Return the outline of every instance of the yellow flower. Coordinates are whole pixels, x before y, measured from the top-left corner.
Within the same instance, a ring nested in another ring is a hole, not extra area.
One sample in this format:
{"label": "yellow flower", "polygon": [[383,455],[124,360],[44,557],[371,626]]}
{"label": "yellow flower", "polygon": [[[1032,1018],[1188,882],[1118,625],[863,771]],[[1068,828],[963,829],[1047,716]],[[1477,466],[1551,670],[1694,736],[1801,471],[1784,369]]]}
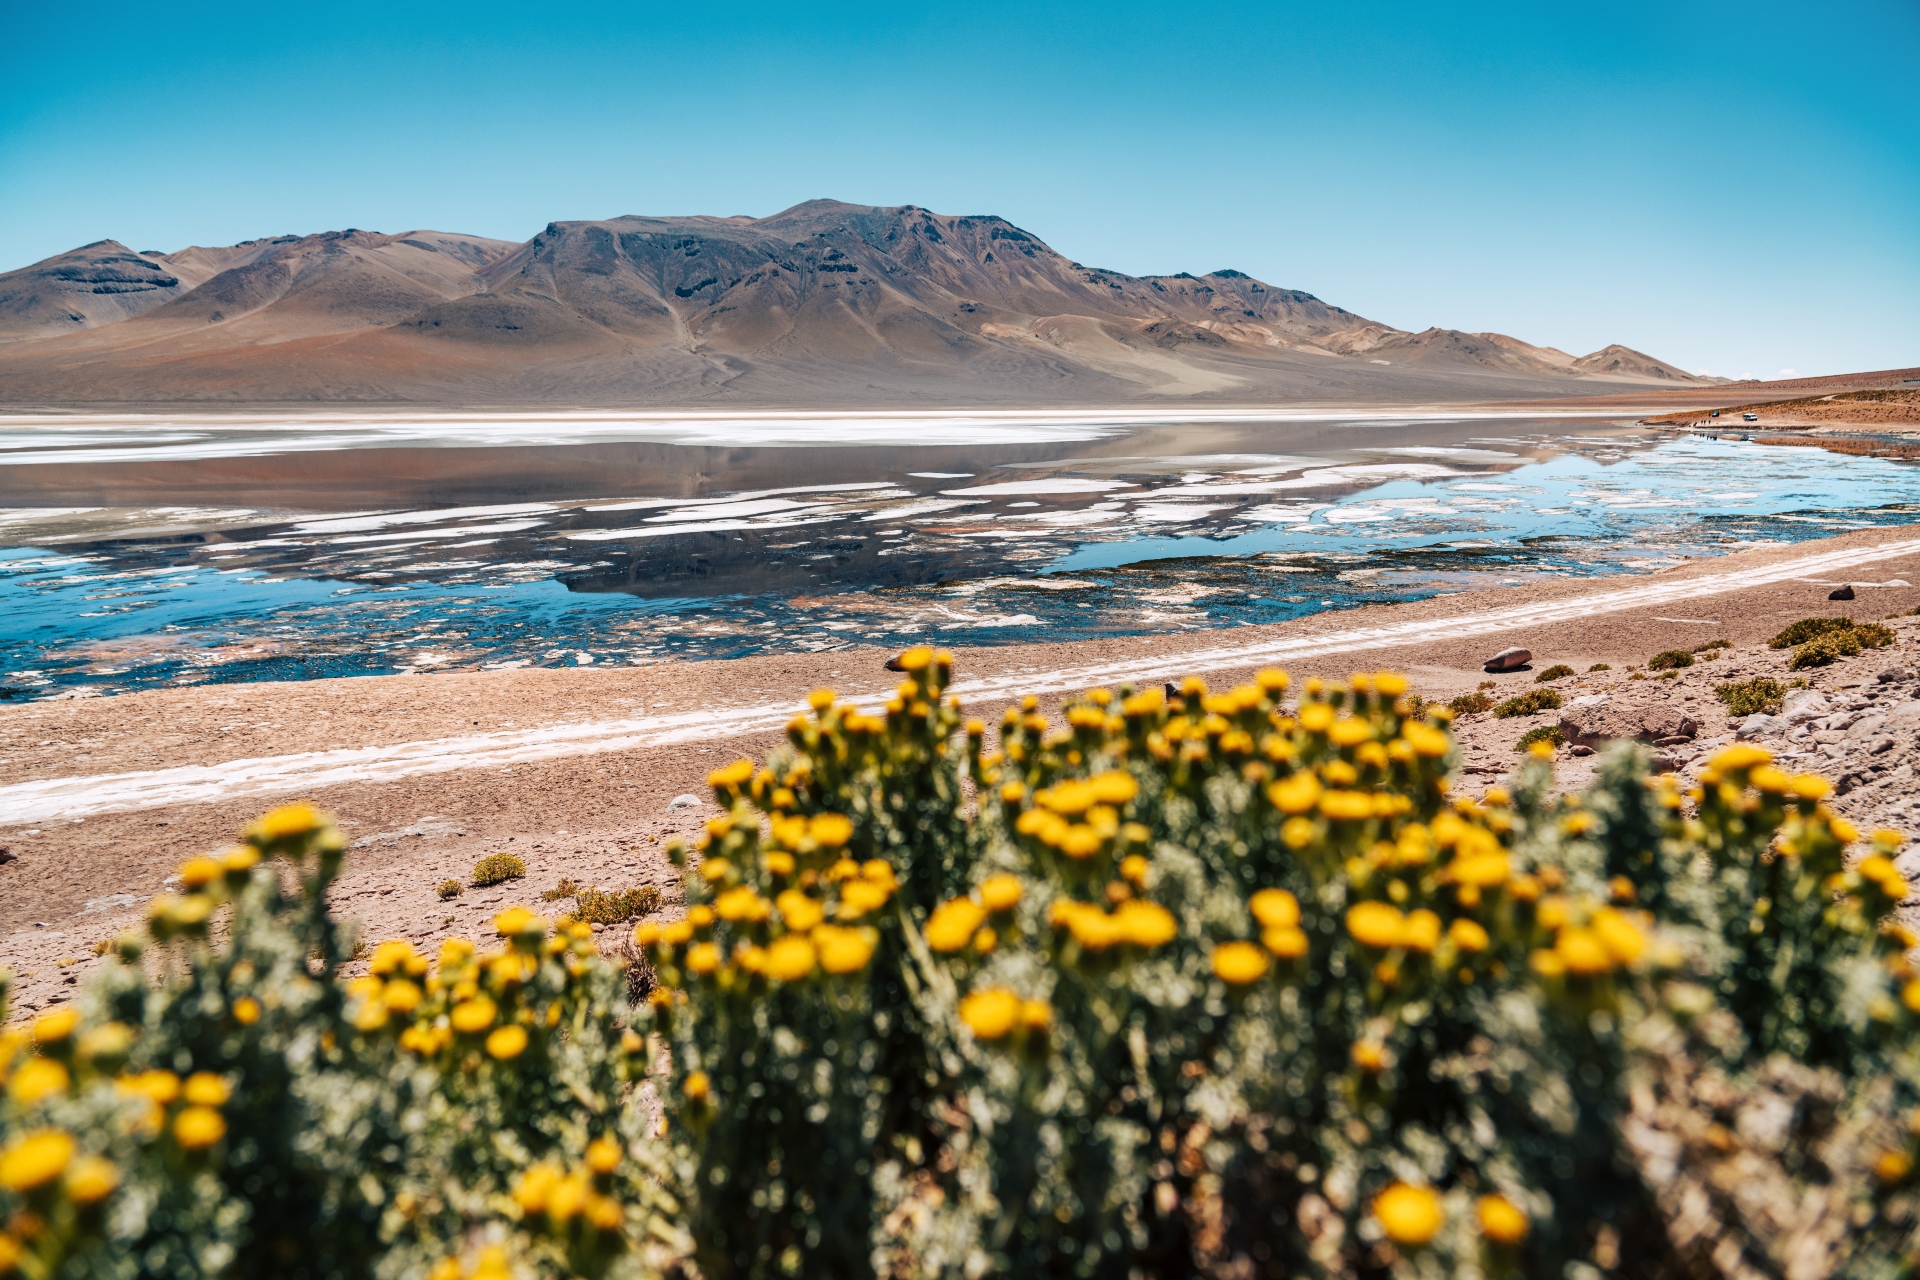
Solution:
{"label": "yellow flower", "polygon": [[791,854],[778,850],[765,853],[764,862],[769,873],[784,878],[792,875],[796,867],[795,860]]}
{"label": "yellow flower", "polygon": [[1758,790],[1765,792],[1782,793],[1789,791],[1792,785],[1792,779],[1781,770],[1771,765],[1763,765],[1752,770],[1748,779],[1749,783]]}
{"label": "yellow flower", "polygon": [[213,1107],[224,1106],[232,1094],[229,1086],[221,1076],[210,1072],[197,1072],[187,1078],[182,1091],[185,1099],[190,1104]]}
{"label": "yellow flower", "polygon": [[389,1012],[384,1004],[377,997],[365,1000],[350,1019],[353,1026],[362,1033],[371,1033],[384,1027],[389,1019]]}
{"label": "yellow flower", "polygon": [[1455,919],[1449,928],[1449,937],[1457,949],[1468,952],[1477,952],[1484,951],[1490,943],[1490,938],[1485,928],[1476,922],[1463,917]]}
{"label": "yellow flower", "polygon": [[30,1107],[49,1097],[66,1092],[72,1082],[67,1068],[59,1062],[48,1058],[34,1057],[23,1062],[9,1082],[9,1090],[15,1102],[22,1107]]}
{"label": "yellow flower", "polygon": [[1020,1018],[1022,1026],[1029,1030],[1044,1030],[1052,1025],[1053,1011],[1051,1004],[1041,1000],[1028,1000],[1021,1003]]}
{"label": "yellow flower", "polygon": [[524,1027],[516,1024],[509,1024],[498,1028],[489,1034],[485,1043],[486,1052],[495,1059],[508,1060],[517,1057],[526,1050],[529,1040],[528,1034]]}
{"label": "yellow flower", "polygon": [[1321,796],[1322,788],[1318,779],[1314,774],[1302,772],[1272,784],[1267,789],[1268,800],[1282,813],[1292,815],[1304,814],[1314,808]]}
{"label": "yellow flower", "polygon": [[1504,1196],[1494,1194],[1481,1197],[1476,1204],[1476,1212],[1481,1232],[1487,1238],[1501,1244],[1514,1245],[1526,1237],[1530,1227],[1530,1219],[1524,1211]]}
{"label": "yellow flower", "polygon": [[1119,868],[1119,873],[1122,878],[1136,887],[1144,887],[1150,864],[1143,855],[1133,854],[1122,859]]}
{"label": "yellow flower", "polygon": [[1403,726],[1401,733],[1404,739],[1419,756],[1434,758],[1444,756],[1450,748],[1450,739],[1444,731],[1426,724],[1410,723]]}
{"label": "yellow flower", "polygon": [[1002,988],[989,988],[972,992],[960,1001],[959,1016],[976,1038],[983,1040],[997,1040],[1010,1033],[1021,1018],[1023,1003],[1013,991]]}
{"label": "yellow flower", "polygon": [[1913,1163],[1912,1159],[1907,1153],[1891,1150],[1883,1150],[1876,1158],[1873,1164],[1875,1174],[1883,1182],[1892,1183],[1901,1181],[1912,1171]]}
{"label": "yellow flower", "polygon": [[479,1032],[492,1025],[497,1015],[497,1005],[487,996],[478,996],[455,1005],[450,1014],[451,1024],[455,1030],[470,1034]]}
{"label": "yellow flower", "polygon": [[820,688],[812,691],[808,697],[808,704],[810,708],[817,712],[826,710],[832,706],[836,696],[833,690],[825,688]]}
{"label": "yellow flower", "polygon": [[808,821],[808,833],[811,839],[822,848],[835,849],[842,847],[850,841],[854,828],[851,819],[841,814],[823,813],[814,815]]}
{"label": "yellow flower", "polygon": [[1327,731],[1330,740],[1338,746],[1354,746],[1370,740],[1373,736],[1373,729],[1368,721],[1354,717],[1345,717],[1336,721]]}
{"label": "yellow flower", "polygon": [[410,942],[396,939],[383,942],[375,950],[368,969],[373,974],[382,976],[399,971],[417,975],[425,972],[427,965],[424,957],[418,955]]}
{"label": "yellow flower", "polygon": [[312,804],[296,803],[274,809],[254,823],[246,832],[246,837],[259,845],[310,833],[324,824],[324,819]]}
{"label": "yellow flower", "polygon": [[1319,798],[1319,811],[1326,817],[1337,820],[1360,821],[1375,815],[1375,797],[1365,791],[1327,791]]}
{"label": "yellow flower", "polygon": [[786,982],[797,981],[808,976],[816,964],[816,951],[807,938],[793,934],[786,934],[772,941],[766,949],[765,972],[769,977]]}
{"label": "yellow flower", "polygon": [[1014,875],[1002,873],[990,877],[980,885],[981,904],[991,913],[1008,910],[1017,905],[1021,899],[1023,890],[1020,880]]}
{"label": "yellow flower", "polygon": [[145,1097],[161,1107],[170,1104],[179,1096],[181,1085],[179,1077],[173,1072],[162,1069],[155,1069],[119,1077],[116,1081],[116,1088],[124,1095]]}
{"label": "yellow flower", "polygon": [[1253,916],[1264,928],[1284,928],[1298,926],[1300,919],[1300,911],[1297,899],[1288,891],[1268,888],[1256,892],[1249,901],[1249,907]]}
{"label": "yellow flower", "polygon": [[711,772],[708,778],[709,785],[717,791],[742,786],[751,779],[755,766],[751,760],[742,758]]}
{"label": "yellow flower", "polygon": [[985,922],[986,912],[982,906],[967,898],[957,898],[941,904],[930,914],[924,932],[928,947],[937,952],[955,952],[965,947],[976,929]]}
{"label": "yellow flower", "polygon": [[177,874],[185,887],[191,889],[199,889],[220,878],[222,871],[220,863],[209,857],[202,856],[192,859],[181,865]]}
{"label": "yellow flower", "polygon": [[1297,716],[1301,729],[1314,733],[1324,733],[1333,724],[1336,714],[1334,708],[1324,702],[1313,702],[1302,705]]}
{"label": "yellow flower", "polygon": [[770,906],[750,885],[739,885],[724,892],[715,899],[712,909],[718,918],[732,922],[764,920],[770,912]]}
{"label": "yellow flower", "polygon": [[1173,940],[1179,931],[1171,913],[1161,905],[1139,899],[1129,899],[1119,904],[1114,914],[1114,921],[1126,943],[1146,948],[1160,947]]}
{"label": "yellow flower", "polygon": [[1505,883],[1511,874],[1511,863],[1507,854],[1500,852],[1480,852],[1456,858],[1447,869],[1450,878],[1457,883],[1484,889],[1496,887]]}
{"label": "yellow flower", "polygon": [[0,1232],[0,1275],[11,1274],[17,1266],[23,1251],[19,1240],[9,1232]]}
{"label": "yellow flower", "polygon": [[244,872],[257,865],[260,860],[260,853],[251,846],[242,845],[229,849],[221,858],[219,863],[226,872]]}
{"label": "yellow flower", "polygon": [[32,1026],[32,1035],[36,1044],[46,1045],[66,1039],[76,1028],[79,1018],[77,1011],[71,1008],[65,1008],[38,1015]]}
{"label": "yellow flower", "polygon": [[1788,788],[1791,794],[1806,800],[1820,800],[1830,793],[1832,787],[1825,779],[1813,774],[1800,774],[1789,779]]}
{"label": "yellow flower", "polygon": [[544,935],[547,922],[524,907],[515,905],[495,915],[493,922],[499,936],[514,937],[537,930]]}
{"label": "yellow flower", "polygon": [[823,925],[813,931],[812,940],[817,950],[820,965],[827,973],[839,975],[858,971],[866,966],[873,952],[874,943],[859,930]]}
{"label": "yellow flower", "polygon": [[382,999],[387,1008],[398,1013],[410,1013],[418,1007],[424,997],[421,989],[414,983],[406,979],[396,978],[387,983],[382,992]]}
{"label": "yellow flower", "polygon": [[691,1101],[702,1101],[708,1098],[711,1092],[711,1082],[706,1072],[697,1070],[688,1074],[683,1082],[682,1094]]}
{"label": "yellow flower", "polygon": [[1262,930],[1261,943],[1275,956],[1285,959],[1298,959],[1308,953],[1310,941],[1306,933],[1297,927],[1277,926]]}
{"label": "yellow flower", "polygon": [[248,996],[235,1001],[230,1009],[234,1019],[243,1026],[250,1026],[257,1022],[262,1012],[262,1007],[258,999]]}
{"label": "yellow flower", "polygon": [[193,1150],[209,1147],[221,1140],[226,1134],[226,1122],[219,1112],[207,1106],[190,1106],[181,1112],[174,1122],[174,1136],[182,1147]]}
{"label": "yellow flower", "polygon": [[622,1149],[619,1142],[609,1137],[600,1137],[589,1143],[585,1155],[585,1161],[589,1169],[596,1173],[605,1174],[613,1172],[618,1166],[622,1157]]}
{"label": "yellow flower", "polygon": [[111,1161],[96,1155],[85,1155],[76,1160],[66,1174],[65,1187],[69,1198],[80,1205],[93,1205],[106,1198],[118,1185],[120,1178],[119,1170]]}
{"label": "yellow flower", "polygon": [[1350,1051],[1350,1059],[1356,1067],[1369,1073],[1377,1073],[1386,1069],[1387,1061],[1385,1047],[1378,1042],[1370,1039],[1355,1042]]}
{"label": "yellow flower", "polygon": [[690,920],[684,918],[661,927],[658,937],[660,942],[670,945],[680,945],[690,940],[694,934],[695,924]]}
{"label": "yellow flower", "polygon": [[1604,908],[1594,914],[1590,926],[1594,935],[1615,963],[1624,965],[1636,962],[1645,950],[1646,940],[1641,931],[1620,912],[1611,908]]}
{"label": "yellow flower", "polygon": [[1588,928],[1569,926],[1558,931],[1554,951],[1567,972],[1579,975],[1593,975],[1608,972],[1614,963],[1612,955],[1596,932]]}
{"label": "yellow flower", "polygon": [[619,1201],[611,1197],[598,1195],[588,1195],[583,1214],[592,1226],[601,1231],[613,1231],[624,1224],[624,1211]]}
{"label": "yellow flower", "polygon": [[1439,943],[1441,932],[1441,922],[1436,913],[1423,909],[1410,913],[1405,919],[1402,930],[1401,944],[1410,949],[1430,954]]}
{"label": "yellow flower", "polygon": [[885,905],[891,894],[890,888],[868,878],[845,881],[840,890],[839,916],[844,919],[858,917]]}
{"label": "yellow flower", "polygon": [[1390,1239],[1399,1244],[1419,1246],[1431,1241],[1444,1223],[1439,1197],[1431,1189],[1396,1183],[1377,1195],[1372,1206],[1374,1215]]}
{"label": "yellow flower", "polygon": [[75,1053],[80,1060],[88,1062],[103,1058],[116,1058],[128,1053],[134,1038],[132,1030],[124,1024],[117,1022],[108,1022],[93,1027],[79,1037],[75,1047]]}
{"label": "yellow flower", "polygon": [[76,1150],[75,1139],[65,1131],[54,1129],[41,1129],[29,1133],[17,1139],[0,1154],[0,1186],[11,1192],[22,1193],[42,1186],[60,1176],[66,1169]]}
{"label": "yellow flower", "polygon": [[1378,949],[1391,949],[1401,945],[1405,926],[1405,918],[1399,910],[1388,904],[1374,901],[1362,901],[1348,910],[1346,920],[1348,933],[1363,945]]}
{"label": "yellow flower", "polygon": [[1233,985],[1246,985],[1264,976],[1270,967],[1270,961],[1266,953],[1252,944],[1244,941],[1231,941],[1214,948],[1211,958],[1212,971],[1222,980]]}

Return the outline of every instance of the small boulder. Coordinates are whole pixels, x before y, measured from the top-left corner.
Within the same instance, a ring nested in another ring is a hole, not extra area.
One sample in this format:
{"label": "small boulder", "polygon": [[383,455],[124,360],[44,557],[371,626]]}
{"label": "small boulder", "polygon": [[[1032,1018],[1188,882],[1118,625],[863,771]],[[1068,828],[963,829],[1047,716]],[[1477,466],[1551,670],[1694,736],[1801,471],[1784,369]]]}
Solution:
{"label": "small boulder", "polygon": [[1502,673],[1524,669],[1530,661],[1532,656],[1530,650],[1519,647],[1511,647],[1497,653],[1485,661],[1482,669],[1489,673]]}
{"label": "small boulder", "polygon": [[1899,667],[1891,667],[1880,672],[1876,677],[1877,682],[1883,684],[1890,684],[1909,680],[1914,677],[1914,672],[1910,669]]}
{"label": "small boulder", "polygon": [[1784,717],[1759,713],[1755,713],[1744,718],[1739,724],[1738,735],[1741,739],[1752,739],[1770,735],[1784,731],[1789,726]]}
{"label": "small boulder", "polygon": [[1563,709],[1559,725],[1562,735],[1569,744],[1595,747],[1610,740],[1631,739],[1664,745],[1674,745],[1690,741],[1698,734],[1698,724],[1686,712],[1662,701],[1621,696],[1604,700],[1592,697],[1578,699]]}
{"label": "small boulder", "polygon": [[671,799],[667,806],[668,813],[684,810],[701,808],[704,803],[701,797],[690,793],[683,793]]}
{"label": "small boulder", "polygon": [[1855,599],[1855,593],[1851,585],[1844,585],[1829,593],[1828,597],[1829,601],[1842,601]]}
{"label": "small boulder", "polygon": [[884,669],[890,672],[900,673],[907,671],[901,661],[900,656],[896,655],[888,659],[884,664]]}
{"label": "small boulder", "polygon": [[1790,725],[1802,725],[1829,715],[1831,708],[1825,696],[1816,689],[1802,689],[1790,692],[1784,700],[1781,715]]}

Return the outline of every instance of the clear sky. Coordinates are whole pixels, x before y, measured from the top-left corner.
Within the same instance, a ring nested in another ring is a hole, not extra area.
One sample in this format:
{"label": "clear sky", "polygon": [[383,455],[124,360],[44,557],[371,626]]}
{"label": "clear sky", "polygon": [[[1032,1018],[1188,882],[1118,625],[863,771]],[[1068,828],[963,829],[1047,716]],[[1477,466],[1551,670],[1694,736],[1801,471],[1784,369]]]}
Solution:
{"label": "clear sky", "polygon": [[435,228],[523,240],[549,221],[644,213],[768,214],[813,196],[1005,216],[1076,260],[1138,274],[1237,268],[1402,328],[1493,329],[1581,354],[1617,340],[1688,367],[1739,377],[1920,365],[1920,4],[1913,0],[1584,4],[1100,3],[568,4],[263,5],[0,3],[0,270],[104,237],[163,251],[298,231]]}

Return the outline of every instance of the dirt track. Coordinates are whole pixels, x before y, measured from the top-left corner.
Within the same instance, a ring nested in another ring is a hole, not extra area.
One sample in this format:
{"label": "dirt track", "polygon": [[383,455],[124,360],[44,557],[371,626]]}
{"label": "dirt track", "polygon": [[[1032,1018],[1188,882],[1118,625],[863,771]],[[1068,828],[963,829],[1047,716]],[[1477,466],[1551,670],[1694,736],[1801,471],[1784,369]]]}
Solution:
{"label": "dirt track", "polygon": [[[260,809],[299,795],[335,812],[356,844],[336,899],[379,936],[404,932],[424,942],[475,929],[509,896],[526,900],[563,877],[613,888],[648,882],[674,889],[656,842],[669,832],[693,830],[709,808],[666,809],[678,793],[702,794],[704,773],[735,756],[764,754],[808,690],[825,685],[860,699],[883,699],[893,680],[876,651],[617,669],[536,670],[202,687],[0,709],[0,842],[19,859],[0,866],[0,959],[22,977],[20,1009],[62,999],[96,943],[127,924],[183,858],[219,846]],[[1699,561],[1645,577],[1565,580],[1319,616],[1293,623],[1127,640],[955,650],[968,708],[991,720],[1010,697],[1198,673],[1226,685],[1267,664],[1337,678],[1357,669],[1400,668],[1426,697],[1450,698],[1481,683],[1480,660],[1508,644],[1533,649],[1535,664],[1612,665],[1611,681],[1655,652],[1717,638],[1752,647],[1798,617],[1835,612],[1870,621],[1920,606],[1920,539],[1920,528],[1907,526]],[[530,865],[527,881],[441,903],[432,886],[501,847],[521,853]],[[1512,743],[1528,722],[1483,720],[1463,726],[1467,776],[1490,782],[1514,763]],[[1727,729],[1708,688],[1668,691],[1697,701],[1703,741]],[[1861,681],[1851,662],[1819,674],[1828,685]],[[1826,593],[1841,582],[1856,583],[1857,600],[1829,605]],[[1500,696],[1533,682],[1531,672],[1498,676]],[[1566,781],[1577,783],[1584,766],[1571,760]]]}

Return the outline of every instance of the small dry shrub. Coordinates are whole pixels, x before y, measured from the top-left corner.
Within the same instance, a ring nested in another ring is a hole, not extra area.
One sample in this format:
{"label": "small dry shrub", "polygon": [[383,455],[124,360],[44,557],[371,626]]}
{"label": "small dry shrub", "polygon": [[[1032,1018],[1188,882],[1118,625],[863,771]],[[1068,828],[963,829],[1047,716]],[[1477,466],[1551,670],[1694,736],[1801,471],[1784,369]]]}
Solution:
{"label": "small dry shrub", "polygon": [[1589,674],[1594,673],[1610,671],[1612,669],[1610,665],[1606,663],[1594,663],[1587,670]]}
{"label": "small dry shrub", "polygon": [[653,913],[661,907],[663,899],[657,887],[646,885],[621,890],[605,891],[591,887],[579,890],[576,896],[577,917],[588,922],[609,925],[620,923],[640,915]]}
{"label": "small dry shrub", "polygon": [[1825,634],[1852,629],[1854,624],[1849,617],[1811,617],[1796,621],[1769,640],[1768,647],[1775,650],[1794,648]]}
{"label": "small dry shrub", "polygon": [[1496,718],[1505,719],[1533,715],[1545,710],[1559,709],[1563,704],[1563,699],[1557,691],[1549,688],[1532,690],[1501,703],[1492,710]]}
{"label": "small dry shrub", "polygon": [[1715,686],[1716,696],[1726,705],[1729,715],[1739,717],[1760,713],[1774,714],[1780,711],[1785,690],[1778,681],[1765,677],[1757,677],[1746,681],[1725,683]]}
{"label": "small dry shrub", "polygon": [[1685,650],[1673,649],[1658,653],[1647,661],[1647,670],[1658,671],[1676,670],[1694,665],[1693,653]]}
{"label": "small dry shrub", "polygon": [[524,878],[527,867],[522,859],[512,854],[502,852],[489,855],[476,863],[471,876],[471,884],[477,888],[490,887],[513,879]]}
{"label": "small dry shrub", "polygon": [[540,895],[542,901],[552,902],[574,897],[580,891],[578,886],[569,878],[564,878],[551,889],[544,892]]}
{"label": "small dry shrub", "polygon": [[463,891],[463,887],[457,879],[448,878],[439,883],[436,890],[438,897],[444,901],[459,896]]}
{"label": "small dry shrub", "polygon": [[1535,678],[1535,683],[1548,683],[1577,674],[1571,666],[1564,664],[1555,664],[1538,673]]}
{"label": "small dry shrub", "polygon": [[1526,753],[1534,743],[1544,741],[1556,748],[1565,746],[1565,737],[1558,725],[1541,725],[1528,730],[1516,743],[1516,750]]}
{"label": "small dry shrub", "polygon": [[1477,691],[1456,697],[1447,704],[1448,708],[1457,715],[1480,713],[1489,710],[1494,704],[1493,699],[1484,692]]}

